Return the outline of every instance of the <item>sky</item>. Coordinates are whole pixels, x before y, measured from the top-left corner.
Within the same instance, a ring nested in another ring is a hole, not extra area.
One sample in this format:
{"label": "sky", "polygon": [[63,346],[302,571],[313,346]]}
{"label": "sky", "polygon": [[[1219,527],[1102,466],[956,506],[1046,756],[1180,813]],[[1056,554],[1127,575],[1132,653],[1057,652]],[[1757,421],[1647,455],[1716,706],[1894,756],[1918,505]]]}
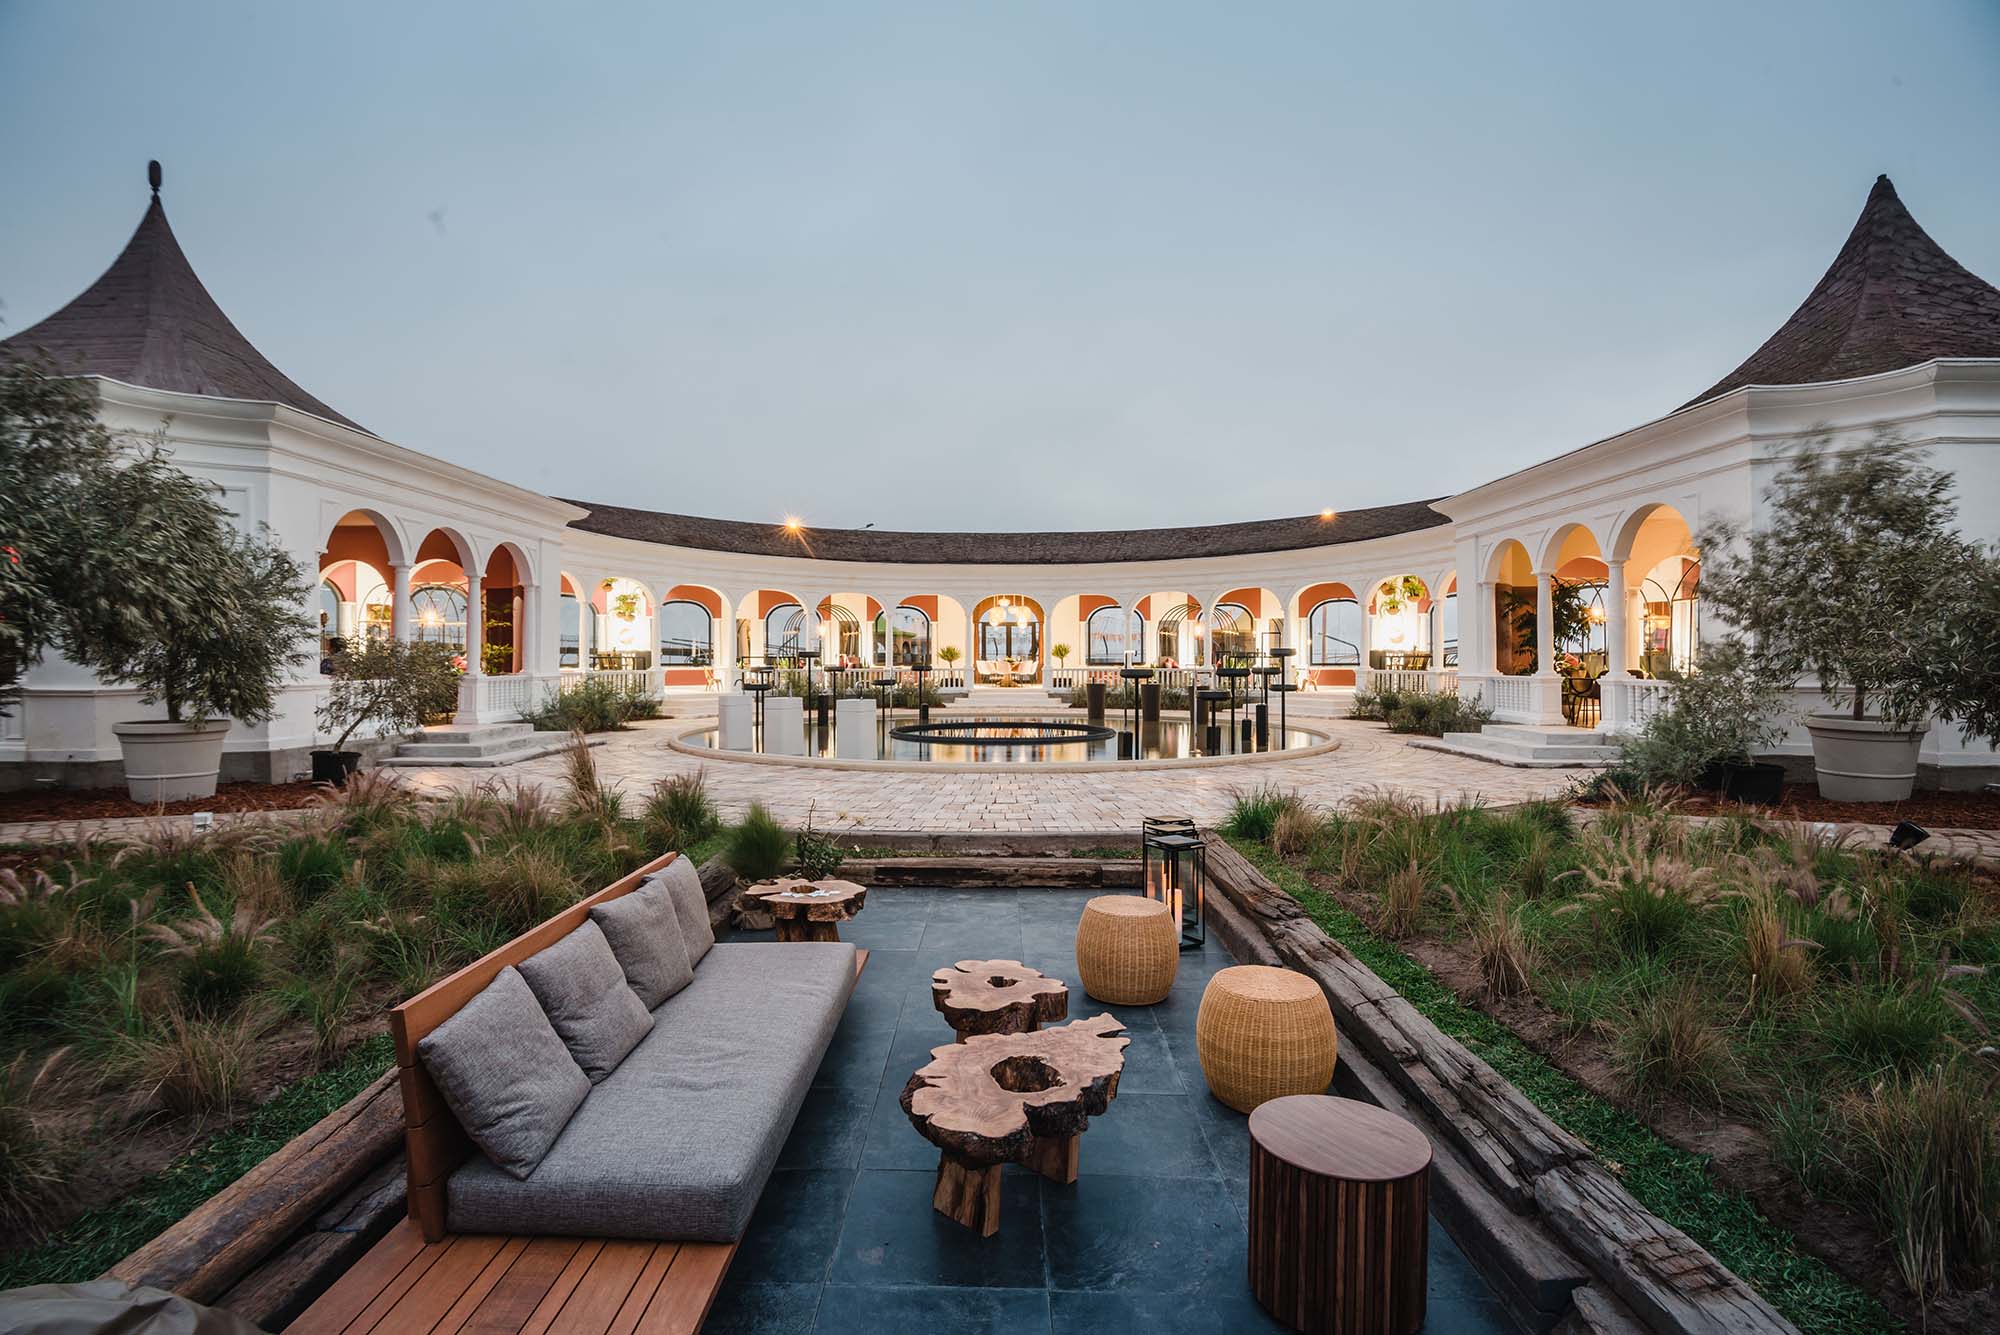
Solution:
{"label": "sky", "polygon": [[1972,271],[2000,282],[2000,0],[1637,5],[1517,4],[842,3],[806,5],[459,3],[306,5],[0,1],[0,332],[15,333],[70,300],[109,264],[145,209],[145,161],[163,161],[167,213],[195,268],[242,331],[301,386],[396,443],[554,495],[754,520],[926,529],[1091,528],[1213,523],[1444,496],[1662,415],[1733,370],[1803,299],[1842,243],[1877,173],[1889,173],[1920,224]]}

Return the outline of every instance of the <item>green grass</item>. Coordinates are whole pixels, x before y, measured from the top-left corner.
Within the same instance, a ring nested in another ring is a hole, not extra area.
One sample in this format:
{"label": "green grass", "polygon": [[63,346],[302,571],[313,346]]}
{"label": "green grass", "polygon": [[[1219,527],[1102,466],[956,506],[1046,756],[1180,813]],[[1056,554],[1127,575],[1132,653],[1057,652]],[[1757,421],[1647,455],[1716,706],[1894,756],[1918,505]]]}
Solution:
{"label": "green grass", "polygon": [[69,1283],[92,1279],[245,1174],[277,1149],[349,1100],[394,1061],[388,1037],[380,1035],[361,1044],[339,1062],[281,1092],[234,1127],[218,1133],[140,1185],[122,1200],[87,1212],[34,1248],[0,1255],[0,1289],[39,1283]]}
{"label": "green grass", "polygon": [[1233,845],[1302,906],[1322,929],[1350,950],[1443,1031],[1464,1044],[1515,1085],[1559,1125],[1588,1142],[1641,1203],[1703,1245],[1803,1330],[1835,1335],[1898,1331],[1902,1328],[1869,1294],[1840,1277],[1825,1263],[1802,1252],[1792,1234],[1765,1217],[1747,1197],[1719,1186],[1708,1174],[1706,1159],[1668,1144],[1631,1115],[1610,1104],[1567,1075],[1496,1020],[1465,1003],[1421,965],[1376,935],[1358,918],[1259,843],[1232,838]]}

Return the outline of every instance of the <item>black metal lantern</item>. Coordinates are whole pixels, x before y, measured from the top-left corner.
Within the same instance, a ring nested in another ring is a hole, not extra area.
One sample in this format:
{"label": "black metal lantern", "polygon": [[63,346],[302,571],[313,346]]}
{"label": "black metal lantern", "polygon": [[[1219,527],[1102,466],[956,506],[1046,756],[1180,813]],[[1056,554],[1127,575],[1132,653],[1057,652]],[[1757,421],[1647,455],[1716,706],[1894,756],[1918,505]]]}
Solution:
{"label": "black metal lantern", "polygon": [[1169,835],[1195,835],[1196,829],[1194,821],[1185,815],[1145,817],[1142,822],[1142,893],[1149,899],[1162,900],[1162,891],[1166,882],[1165,855],[1156,845],[1156,840]]}
{"label": "black metal lantern", "polygon": [[1178,920],[1181,950],[1201,949],[1205,938],[1205,842],[1196,832],[1160,834],[1151,840],[1151,845],[1161,858],[1163,880],[1160,896]]}

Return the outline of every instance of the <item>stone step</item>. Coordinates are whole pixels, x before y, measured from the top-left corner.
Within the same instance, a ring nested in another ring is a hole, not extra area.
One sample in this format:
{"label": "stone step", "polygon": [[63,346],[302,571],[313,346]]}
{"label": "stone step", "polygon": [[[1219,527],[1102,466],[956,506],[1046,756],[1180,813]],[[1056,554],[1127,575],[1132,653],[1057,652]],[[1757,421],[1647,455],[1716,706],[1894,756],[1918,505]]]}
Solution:
{"label": "stone step", "polygon": [[[1453,754],[1518,768],[1604,768],[1616,760],[1620,750],[1601,734],[1574,729],[1521,729],[1513,736],[1507,730],[1514,725],[1496,725],[1478,733],[1448,733],[1440,739],[1415,739],[1411,746]],[[1559,735],[1566,731],[1579,741],[1572,741]]]}
{"label": "stone step", "polygon": [[[557,732],[537,732],[530,724],[516,722],[479,725],[439,725],[422,729],[416,739],[400,744],[395,754],[376,763],[384,766],[489,767],[511,764],[555,753],[569,745],[569,734]],[[602,740],[592,740],[591,745],[602,745]]]}
{"label": "stone step", "polygon": [[453,723],[427,726],[419,730],[414,744],[463,745],[475,745],[534,735],[534,729],[530,724],[518,722],[462,725]]}

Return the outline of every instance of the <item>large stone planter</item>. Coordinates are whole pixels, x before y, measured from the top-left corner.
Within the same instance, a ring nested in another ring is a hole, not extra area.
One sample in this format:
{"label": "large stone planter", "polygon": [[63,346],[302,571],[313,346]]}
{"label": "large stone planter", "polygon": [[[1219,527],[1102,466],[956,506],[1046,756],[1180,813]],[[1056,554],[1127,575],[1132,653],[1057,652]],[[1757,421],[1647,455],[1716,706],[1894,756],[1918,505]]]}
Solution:
{"label": "large stone planter", "polygon": [[129,795],[134,801],[151,804],[212,796],[216,789],[223,743],[231,723],[226,719],[195,726],[170,721],[148,721],[113,724],[113,731],[120,741]]}
{"label": "large stone planter", "polygon": [[1835,801],[1890,802],[1908,799],[1913,789],[1924,728],[1911,729],[1892,725],[1880,719],[1811,714],[1804,722],[1811,737],[1820,795]]}

